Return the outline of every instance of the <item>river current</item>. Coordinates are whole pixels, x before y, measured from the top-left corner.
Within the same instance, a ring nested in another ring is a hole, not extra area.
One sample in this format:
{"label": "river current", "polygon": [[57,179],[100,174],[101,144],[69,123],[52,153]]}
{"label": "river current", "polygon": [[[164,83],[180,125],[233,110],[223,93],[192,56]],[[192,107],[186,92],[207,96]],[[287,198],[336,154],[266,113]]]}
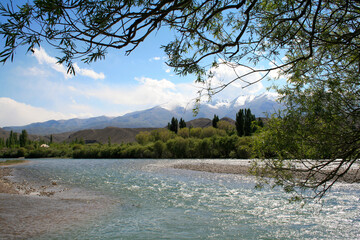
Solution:
{"label": "river current", "polygon": [[[173,164],[183,162],[200,162],[200,160],[133,160],[127,159],[115,160],[33,159],[29,164],[14,166],[13,181],[30,183],[39,186],[54,182],[54,196],[10,196],[0,195],[1,204],[8,207],[0,209],[0,219],[9,230],[0,232],[0,238],[65,239],[360,239],[360,185],[337,183],[321,202],[310,202],[305,205],[288,202],[289,196],[280,189],[265,188],[261,190],[254,189],[255,178],[249,176],[200,172],[170,168]],[[225,164],[227,160],[213,160]]]}

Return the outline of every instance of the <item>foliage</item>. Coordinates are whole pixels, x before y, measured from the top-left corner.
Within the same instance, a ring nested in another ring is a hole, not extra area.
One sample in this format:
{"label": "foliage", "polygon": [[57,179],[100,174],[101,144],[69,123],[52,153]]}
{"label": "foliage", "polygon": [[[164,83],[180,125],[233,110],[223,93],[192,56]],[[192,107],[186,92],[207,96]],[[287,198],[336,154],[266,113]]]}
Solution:
{"label": "foliage", "polygon": [[242,109],[240,109],[236,115],[236,120],[235,124],[238,136],[243,136],[245,132],[244,127],[245,129],[245,123],[244,110]]}
{"label": "foliage", "polygon": [[[270,119],[262,133],[256,136],[255,147],[258,156],[264,159],[261,164],[254,166],[255,171],[260,176],[268,176],[269,174],[277,180],[273,183],[296,192],[296,197],[301,196],[302,189],[313,189],[314,197],[321,198],[333,185],[336,181],[341,180],[348,173],[352,171],[357,171],[357,168],[351,170],[356,164],[360,156],[359,143],[360,143],[359,130],[353,131],[360,126],[356,122],[356,116],[352,115],[353,112],[347,112],[339,111],[337,104],[333,103],[320,108],[318,101],[333,97],[337,93],[327,93],[322,92],[321,97],[316,94],[302,98],[301,101],[306,101],[305,104],[298,101],[298,108],[294,108],[288,109],[286,114]],[[352,181],[358,181],[357,177],[353,177]],[[289,159],[297,159],[290,162]],[[330,103],[330,99],[325,100]],[[348,100],[346,104],[351,104]]]}
{"label": "foliage", "polygon": [[176,135],[174,132],[170,131],[167,129],[159,129],[151,131],[151,135],[153,136],[155,141],[159,140],[165,142],[177,136]]}
{"label": "foliage", "polygon": [[228,136],[224,130],[211,127],[205,128],[181,128],[177,134],[167,129],[157,129],[150,132],[140,132],[136,137],[137,143],[117,144],[84,144],[79,140],[68,143],[51,143],[49,148],[40,147],[43,142],[30,142],[24,147],[19,147],[4,148],[0,149],[0,158],[8,157],[15,158],[19,157],[34,158],[53,158],[57,157],[64,158],[244,158],[253,156],[252,144],[252,138],[243,137],[241,138],[235,135]]}
{"label": "foliage", "polygon": [[190,131],[190,137],[197,138],[201,138],[202,133],[203,129],[198,127],[196,128],[191,128]]}
{"label": "foliage", "polygon": [[18,144],[18,139],[16,131],[15,133],[12,131],[10,131],[10,135],[8,139],[7,137],[6,143],[6,147],[9,148],[13,148],[17,146]]}
{"label": "foliage", "polygon": [[219,118],[215,113],[214,116],[212,120],[212,126],[215,128],[219,127],[217,126],[219,121]]}
{"label": "foliage", "polygon": [[245,109],[245,113],[244,130],[244,135],[246,136],[250,136],[254,131],[254,126],[253,128],[252,123],[256,120],[255,115],[252,114],[250,109]]}
{"label": "foliage", "polygon": [[256,120],[255,115],[252,114],[250,109],[240,109],[236,115],[236,121],[235,123],[238,136],[249,136],[256,131],[258,122],[254,120]]}
{"label": "foliage", "polygon": [[0,148],[2,148],[6,146],[5,142],[3,138],[0,138]]}
{"label": "foliage", "polygon": [[144,145],[151,141],[155,140],[154,139],[153,135],[150,132],[146,131],[141,131],[140,133],[136,135],[136,140],[139,144]]}
{"label": "foliage", "polygon": [[20,147],[25,147],[28,143],[28,135],[26,130],[22,130],[22,132],[19,137],[19,143]]}
{"label": "foliage", "polygon": [[217,129],[213,127],[205,127],[207,128],[203,128],[202,131],[201,138],[207,138],[217,135]]}
{"label": "foliage", "polygon": [[223,130],[225,131],[227,135],[231,135],[235,134],[235,126],[228,122],[223,120],[220,120],[217,125],[218,129]]}
{"label": "foliage", "polygon": [[188,138],[190,136],[190,132],[189,128],[185,128],[187,127],[183,128],[180,128],[177,134],[179,136],[183,138]]}
{"label": "foliage", "polygon": [[178,124],[179,126],[178,121],[176,118],[172,117],[171,121],[172,122],[168,123],[168,129],[176,134],[178,130]]}
{"label": "foliage", "polygon": [[184,119],[180,118],[179,125],[179,129],[185,128],[186,127],[186,123]]}

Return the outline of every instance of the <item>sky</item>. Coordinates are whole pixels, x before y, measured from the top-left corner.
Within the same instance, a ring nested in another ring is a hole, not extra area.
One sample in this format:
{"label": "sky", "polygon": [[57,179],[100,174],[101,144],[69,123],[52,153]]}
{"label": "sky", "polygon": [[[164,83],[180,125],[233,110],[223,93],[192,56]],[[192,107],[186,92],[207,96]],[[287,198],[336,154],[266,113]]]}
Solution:
{"label": "sky", "polygon": [[[75,63],[76,76],[66,74],[66,67],[56,63],[57,51],[51,47],[44,45],[35,49],[34,53],[26,53],[25,49],[18,49],[13,62],[9,61],[0,66],[0,127],[11,126],[20,126],[36,122],[75,118],[86,118],[100,116],[120,116],[130,112],[146,109],[164,104],[191,104],[196,96],[200,86],[194,82],[195,76],[178,76],[166,64],[167,57],[160,47],[170,41],[173,36],[167,31],[161,31],[152,35],[127,57],[123,51],[115,50],[109,50],[104,60],[89,64],[85,64],[80,61]],[[213,97],[213,100],[232,100],[238,96],[245,95],[257,95],[263,93],[273,82],[264,80],[245,89],[241,83],[236,82],[220,93]],[[232,69],[222,66],[216,70],[214,80],[219,82],[231,80],[235,75]],[[243,73],[245,69],[238,68],[238,73]],[[253,76],[246,80],[252,81]],[[0,43],[0,52],[3,47]]]}

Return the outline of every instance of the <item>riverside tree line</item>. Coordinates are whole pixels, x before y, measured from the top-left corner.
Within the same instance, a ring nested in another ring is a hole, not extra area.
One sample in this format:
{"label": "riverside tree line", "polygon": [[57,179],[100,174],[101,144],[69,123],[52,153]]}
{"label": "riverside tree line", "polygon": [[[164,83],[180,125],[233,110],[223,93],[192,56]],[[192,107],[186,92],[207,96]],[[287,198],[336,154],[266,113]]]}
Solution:
{"label": "riverside tree line", "polygon": [[[96,143],[90,144],[85,144],[83,139],[76,140],[70,143],[53,143],[51,135],[49,141],[30,141],[26,129],[19,135],[11,131],[9,137],[5,140],[0,138],[0,157],[25,157],[29,158],[52,157],[81,158],[249,158],[256,157],[256,152],[253,148],[254,136],[258,134],[264,126],[261,119],[256,120],[250,109],[241,109],[236,116],[235,126],[228,121],[220,120],[216,114],[212,120],[212,126],[204,128],[192,127],[186,127],[186,123],[181,117],[180,121],[173,117],[169,123],[167,128],[158,129],[148,132],[140,132],[136,137],[136,142],[123,144],[112,144],[110,137],[107,144]],[[47,148],[41,147],[42,143],[47,143],[51,147]]]}

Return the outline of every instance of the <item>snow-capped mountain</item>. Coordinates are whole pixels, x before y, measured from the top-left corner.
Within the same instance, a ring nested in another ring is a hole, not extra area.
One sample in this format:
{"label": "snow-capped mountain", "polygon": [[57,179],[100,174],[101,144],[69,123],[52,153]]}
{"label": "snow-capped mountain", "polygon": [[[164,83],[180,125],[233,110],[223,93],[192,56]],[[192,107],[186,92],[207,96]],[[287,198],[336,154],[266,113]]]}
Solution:
{"label": "snow-capped mountain", "polygon": [[[250,108],[253,114],[257,117],[265,117],[277,111],[281,106],[276,100],[278,96],[275,93],[267,92],[257,96],[253,95],[243,96],[239,96],[231,101],[227,100],[215,100],[211,102],[201,103],[199,111],[197,118],[208,118],[212,119],[215,113],[221,118],[223,117],[227,117],[235,119],[237,112],[241,109],[246,108]],[[183,104],[171,108],[167,105],[167,110],[171,111],[174,115],[182,117],[187,121],[194,119],[192,110],[194,106],[190,104],[185,108],[181,106],[185,105]]]}
{"label": "snow-capped mountain", "polygon": [[133,112],[118,117],[112,118],[103,116],[94,118],[62,120],[57,121],[53,120],[41,123],[35,123],[24,126],[16,127],[5,127],[3,130],[21,132],[24,128],[31,134],[45,135],[55,133],[75,131],[86,129],[101,129],[107,127],[134,128],[152,128],[165,127],[172,117],[182,118],[188,121],[198,118],[207,118],[212,119],[215,113],[221,118],[226,117],[234,119],[239,109],[250,108],[253,114],[257,117],[264,117],[278,110],[282,106],[276,101],[277,95],[273,93],[268,92],[257,96],[250,95],[248,96],[239,96],[231,101],[225,100],[215,100],[211,102],[205,102],[200,105],[198,115],[194,116],[193,111],[194,105],[190,103],[173,102],[160,105],[146,110]]}

